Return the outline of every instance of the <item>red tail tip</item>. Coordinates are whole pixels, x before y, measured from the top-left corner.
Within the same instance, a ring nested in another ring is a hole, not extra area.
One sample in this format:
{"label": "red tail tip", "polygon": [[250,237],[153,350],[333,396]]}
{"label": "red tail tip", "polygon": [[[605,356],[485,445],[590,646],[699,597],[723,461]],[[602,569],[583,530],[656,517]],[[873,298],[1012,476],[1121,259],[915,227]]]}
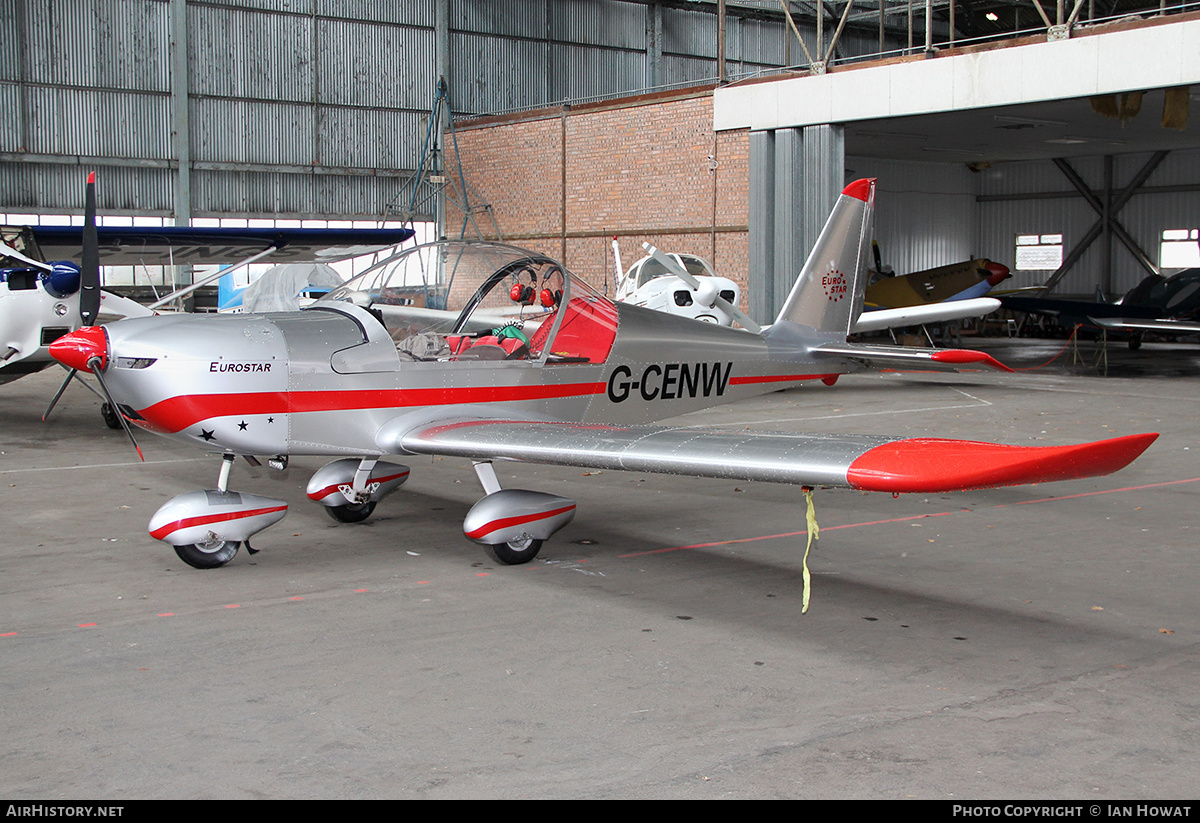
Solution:
{"label": "red tail tip", "polygon": [[95,183],[95,172],[89,172],[87,182],[90,186]]}
{"label": "red tail tip", "polygon": [[875,182],[875,178],[865,178],[853,182],[846,186],[842,193],[847,196],[849,196],[864,202],[869,202],[871,193],[874,187]]}

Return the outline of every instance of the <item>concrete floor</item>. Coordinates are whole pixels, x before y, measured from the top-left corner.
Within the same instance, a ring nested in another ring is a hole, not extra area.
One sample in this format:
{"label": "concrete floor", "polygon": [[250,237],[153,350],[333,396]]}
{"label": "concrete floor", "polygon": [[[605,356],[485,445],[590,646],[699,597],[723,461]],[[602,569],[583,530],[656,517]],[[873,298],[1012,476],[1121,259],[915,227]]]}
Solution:
{"label": "concrete floor", "polygon": [[[1107,379],[1060,366],[1008,375],[862,375],[691,416],[686,422],[782,430],[882,432],[1056,444],[1152,430],[1163,435],[1134,465],[1111,478],[949,495],[815,494],[822,535],[812,558],[812,609],[802,616],[803,497],[795,487],[521,466],[500,470],[502,481],[575,497],[579,515],[528,567],[497,567],[460,534],[461,517],[481,493],[464,460],[414,458],[412,479],[365,524],[340,526],[304,498],[302,485],[323,460],[298,458],[283,475],[238,464],[232,487],[287,498],[292,512],[223,570],[196,572],[145,533],[150,513],[174,494],[215,484],[219,460],[143,434],[144,465],[119,434],[103,427],[92,395],[73,388],[49,425],[38,419],[60,376],[50,371],[0,387],[0,468],[5,534],[0,543],[0,795],[12,798],[945,798],[1194,798],[1200,775],[1200,620],[1198,388],[1200,348],[1148,345],[1136,354],[1115,350]],[[1062,345],[999,342],[993,351],[1005,361],[1037,365]]]}

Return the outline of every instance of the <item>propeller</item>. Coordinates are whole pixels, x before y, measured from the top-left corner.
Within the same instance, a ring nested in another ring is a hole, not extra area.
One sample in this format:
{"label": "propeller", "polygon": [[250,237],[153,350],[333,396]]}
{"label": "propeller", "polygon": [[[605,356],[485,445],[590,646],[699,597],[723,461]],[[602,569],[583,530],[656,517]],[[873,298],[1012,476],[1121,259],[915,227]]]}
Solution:
{"label": "propeller", "polygon": [[93,170],[88,176],[85,198],[85,216],[82,239],[80,309],[81,324],[86,327],[94,325],[101,304],[98,238],[96,222],[95,173]]}
{"label": "propeller", "polygon": [[650,256],[679,278],[702,299],[697,301],[710,306],[719,306],[732,317],[745,329],[755,334],[760,334],[763,328],[737,307],[715,293],[714,289],[703,287],[699,280],[673,259],[652,245],[643,242],[643,247]]}
{"label": "propeller", "polygon": [[[86,328],[93,326],[98,315],[101,301],[98,238],[96,223],[95,173],[91,171],[88,176],[85,193],[85,212],[82,239],[79,304],[81,327]],[[77,376],[78,367],[68,368],[67,375],[43,415],[43,422],[47,419],[73,378],[78,380],[94,392],[93,388]],[[105,398],[119,418],[119,414],[109,398]]]}
{"label": "propeller", "polygon": [[[92,326],[79,329],[60,338],[52,343],[49,348],[51,356],[69,369],[68,381],[79,371],[86,371],[92,373],[100,387],[104,399],[112,409],[139,456],[144,462],[144,458],[128,423],[114,399],[107,385],[103,374],[108,358],[108,339],[106,331],[101,327]],[[61,388],[55,402],[62,393]]]}

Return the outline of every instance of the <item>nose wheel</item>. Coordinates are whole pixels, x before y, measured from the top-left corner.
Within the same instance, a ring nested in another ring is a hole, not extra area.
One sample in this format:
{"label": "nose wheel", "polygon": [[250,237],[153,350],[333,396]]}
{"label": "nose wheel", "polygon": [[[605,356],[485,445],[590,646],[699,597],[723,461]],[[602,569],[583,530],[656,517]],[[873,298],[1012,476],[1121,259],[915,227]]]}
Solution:
{"label": "nose wheel", "polygon": [[217,568],[226,564],[237,554],[241,542],[225,540],[210,534],[209,539],[199,543],[174,546],[174,550],[179,558],[192,567],[199,569],[208,569]]}
{"label": "nose wheel", "polygon": [[100,413],[106,425],[109,429],[122,430],[121,420],[118,414],[109,403],[106,402],[101,405]]}
{"label": "nose wheel", "polygon": [[518,565],[530,562],[537,556],[543,544],[543,540],[529,537],[498,544],[488,544],[484,546],[486,553],[496,562],[506,565]]}

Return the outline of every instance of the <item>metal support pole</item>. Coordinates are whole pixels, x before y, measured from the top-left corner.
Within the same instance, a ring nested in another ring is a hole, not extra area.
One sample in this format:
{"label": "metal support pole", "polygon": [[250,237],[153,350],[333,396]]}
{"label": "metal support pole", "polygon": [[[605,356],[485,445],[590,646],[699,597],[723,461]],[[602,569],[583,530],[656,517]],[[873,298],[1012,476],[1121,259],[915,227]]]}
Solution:
{"label": "metal support pole", "polygon": [[805,43],[803,38],[792,16],[786,0],[780,0],[780,2],[789,25],[800,45],[810,66],[815,62]]}
{"label": "metal support pole", "polygon": [[816,51],[819,56],[824,54],[823,13],[823,4],[822,0],[815,1],[816,21]]}
{"label": "metal support pole", "polygon": [[881,55],[885,49],[885,0],[879,0],[878,31],[878,51]]}
{"label": "metal support pole", "polygon": [[[190,225],[191,180],[188,62],[188,36],[186,0],[172,0],[170,8],[171,20],[171,95],[172,153],[177,163],[173,208],[175,225],[185,227]],[[191,266],[179,266],[174,268],[172,280],[175,285],[186,284],[191,280]]]}
{"label": "metal support pole", "polygon": [[1112,155],[1105,155],[1104,160],[1104,186],[1101,219],[1103,223],[1103,238],[1101,280],[1100,287],[1105,295],[1112,293],[1113,254],[1112,243],[1112,231],[1113,213],[1112,209],[1113,161]]}
{"label": "metal support pole", "polygon": [[726,0],[719,0],[718,5],[717,59],[718,65],[718,84],[723,85],[726,81]]}
{"label": "metal support pole", "polygon": [[933,52],[932,43],[932,4],[933,0],[926,0],[925,7],[925,52],[926,56],[930,56]]}

